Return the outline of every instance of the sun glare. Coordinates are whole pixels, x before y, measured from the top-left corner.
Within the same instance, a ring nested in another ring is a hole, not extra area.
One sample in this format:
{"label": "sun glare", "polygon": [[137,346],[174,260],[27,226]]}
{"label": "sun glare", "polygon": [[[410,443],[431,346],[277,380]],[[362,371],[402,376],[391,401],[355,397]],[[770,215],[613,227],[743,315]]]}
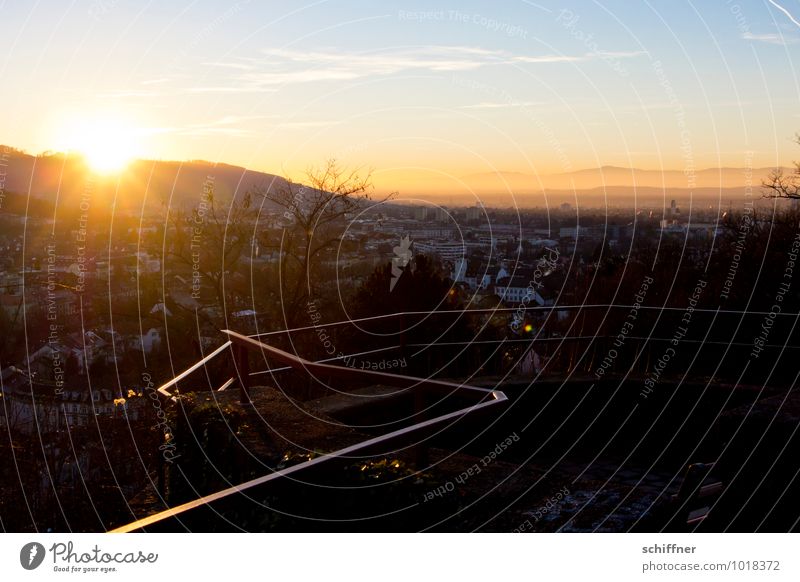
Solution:
{"label": "sun glare", "polygon": [[65,137],[66,149],[81,154],[93,171],[105,174],[118,172],[124,169],[132,160],[136,154],[135,132],[131,126],[120,119],[112,118],[95,118],[75,121],[69,125]]}

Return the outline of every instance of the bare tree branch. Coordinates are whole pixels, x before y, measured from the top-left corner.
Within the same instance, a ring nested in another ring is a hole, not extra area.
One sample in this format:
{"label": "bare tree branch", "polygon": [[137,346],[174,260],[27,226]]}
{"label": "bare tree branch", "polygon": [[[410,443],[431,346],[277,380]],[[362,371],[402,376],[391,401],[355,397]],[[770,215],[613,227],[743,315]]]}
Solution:
{"label": "bare tree branch", "polygon": [[346,219],[349,214],[366,210],[393,198],[391,194],[378,200],[372,198],[371,172],[362,173],[360,169],[344,170],[331,158],[322,168],[308,168],[302,185],[287,179],[285,188],[274,190],[262,189],[255,192],[282,210],[285,222],[283,231],[276,245],[282,254],[280,277],[283,284],[283,294],[288,300],[288,304],[282,307],[289,323],[294,323],[303,305],[314,291],[318,278],[314,276],[323,251],[332,248],[341,238],[346,229]]}
{"label": "bare tree branch", "polygon": [[[770,198],[800,199],[800,162],[794,162],[795,166],[795,170],[791,173],[787,175],[781,168],[777,168],[771,171],[766,179],[762,181],[763,197]],[[795,140],[800,145],[800,134],[797,134]]]}

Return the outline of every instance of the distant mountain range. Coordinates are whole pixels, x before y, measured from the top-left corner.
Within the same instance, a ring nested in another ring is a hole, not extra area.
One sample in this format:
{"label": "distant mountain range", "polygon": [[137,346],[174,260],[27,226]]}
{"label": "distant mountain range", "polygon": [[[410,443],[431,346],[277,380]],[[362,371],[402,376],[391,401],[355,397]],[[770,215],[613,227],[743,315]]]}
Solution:
{"label": "distant mountain range", "polygon": [[[566,202],[575,205],[596,207],[609,206],[627,206],[634,202],[639,206],[655,206],[668,205],[672,199],[684,207],[691,205],[742,204],[748,186],[754,200],[759,201],[762,196],[761,183],[774,168],[709,168],[685,173],[679,170],[648,170],[610,166],[537,176],[518,172],[498,172],[470,174],[460,179],[471,193],[452,196],[451,203],[474,205],[478,197],[486,206],[507,207],[550,207]],[[785,172],[792,172],[794,168],[783,168]]]}
{"label": "distant mountain range", "polygon": [[[488,206],[547,206],[564,202],[583,205],[628,204],[635,199],[642,204],[657,204],[665,199],[673,198],[686,205],[690,197],[695,201],[741,200],[749,181],[755,198],[760,197],[760,184],[773,168],[707,168],[687,174],[679,170],[648,170],[610,166],[568,172],[537,176],[518,172],[477,173],[462,177],[459,184],[450,181],[446,184],[415,185],[400,193],[400,199],[409,194],[435,202],[453,205],[474,205],[478,199]],[[115,204],[117,211],[142,212],[153,211],[165,205],[182,208],[196,207],[202,197],[204,180],[209,176],[214,176],[216,196],[222,201],[256,188],[282,188],[286,183],[282,177],[237,166],[200,161],[185,162],[138,160],[130,164],[118,177],[95,177],[93,197],[109,205]],[[58,154],[34,156],[12,148],[7,160],[5,190],[34,197],[64,207],[78,203],[92,174],[81,157]]]}
{"label": "distant mountain range", "polygon": [[[93,196],[107,204],[115,203],[118,210],[141,211],[143,203],[146,209],[168,204],[174,207],[196,207],[203,194],[203,185],[208,176],[214,176],[215,196],[222,200],[230,199],[235,193],[241,194],[256,187],[275,188],[285,186],[285,178],[236,166],[199,161],[180,162],[136,160],[117,176],[95,176],[92,184]],[[80,157],[61,154],[33,156],[12,148],[7,160],[5,190],[55,202],[57,197],[59,208],[78,202],[90,183],[92,173]]]}
{"label": "distant mountain range", "polygon": [[680,189],[731,188],[744,188],[749,181],[753,188],[760,187],[761,182],[774,168],[754,168],[750,169],[725,167],[705,169],[685,172],[678,170],[648,170],[610,166],[539,176],[515,172],[499,172],[472,174],[463,178],[466,183],[477,190],[500,192],[509,188],[516,192],[527,193],[545,190],[582,190],[609,187],[636,187]]}

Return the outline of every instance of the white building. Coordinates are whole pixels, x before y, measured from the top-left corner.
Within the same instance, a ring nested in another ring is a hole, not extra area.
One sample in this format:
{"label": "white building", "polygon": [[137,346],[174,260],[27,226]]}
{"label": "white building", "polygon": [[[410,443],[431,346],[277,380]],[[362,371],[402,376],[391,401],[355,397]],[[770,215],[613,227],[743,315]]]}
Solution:
{"label": "white building", "polygon": [[433,255],[437,256],[444,261],[454,263],[459,260],[464,258],[466,249],[463,243],[447,241],[437,241],[428,243],[418,242],[414,242],[414,249],[417,254]]}

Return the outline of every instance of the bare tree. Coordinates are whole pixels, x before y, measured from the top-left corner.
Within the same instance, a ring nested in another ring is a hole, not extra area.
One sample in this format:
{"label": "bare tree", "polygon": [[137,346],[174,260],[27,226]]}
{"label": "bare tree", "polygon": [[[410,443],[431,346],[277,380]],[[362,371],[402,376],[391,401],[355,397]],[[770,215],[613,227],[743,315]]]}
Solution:
{"label": "bare tree", "polygon": [[[204,184],[204,194],[200,204],[190,211],[171,210],[169,215],[170,229],[166,255],[176,261],[181,273],[194,290],[192,297],[197,296],[197,285],[212,292],[216,309],[187,309],[193,319],[196,314],[208,328],[219,327],[220,318],[246,305],[250,287],[242,271],[241,259],[256,240],[262,248],[271,247],[279,252],[276,277],[266,273],[258,290],[262,297],[251,299],[251,304],[260,311],[276,309],[269,297],[282,296],[281,308],[286,324],[294,325],[303,313],[305,303],[320,285],[331,279],[321,273],[321,259],[329,249],[334,251],[346,228],[346,218],[352,213],[360,212],[389,199],[391,195],[376,201],[373,197],[369,171],[363,177],[358,170],[343,170],[333,159],[321,167],[308,169],[301,184],[287,179],[280,185],[271,184],[258,187],[227,202],[215,198],[213,183]],[[277,228],[267,220],[268,228],[262,230],[259,205],[277,211],[281,225]],[[264,204],[255,203],[260,199]]]}
{"label": "bare tree", "polygon": [[[800,199],[800,162],[794,162],[795,170],[787,175],[781,168],[773,169],[766,179],[762,182],[762,186],[765,190],[764,197],[773,198]],[[795,141],[800,145],[800,134],[796,134]]]}
{"label": "bare tree", "polygon": [[376,201],[372,195],[371,173],[361,176],[358,170],[347,170],[340,167],[333,158],[320,168],[311,168],[306,173],[303,185],[287,179],[285,187],[272,190],[262,189],[255,192],[282,211],[283,228],[276,239],[267,243],[280,251],[280,276],[283,310],[287,325],[293,326],[297,321],[303,305],[319,286],[319,260],[326,251],[334,250],[346,228],[346,217],[352,213],[361,212],[390,199],[392,194]]}
{"label": "bare tree", "polygon": [[[171,211],[170,218],[174,231],[168,253],[180,263],[191,278],[192,297],[198,296],[201,283],[203,288],[212,290],[219,314],[224,317],[225,313],[239,307],[240,302],[231,283],[231,278],[243,253],[251,245],[252,227],[257,215],[250,192],[233,199],[227,204],[223,204],[216,198],[213,183],[204,184],[204,197],[200,205],[192,209],[190,213],[182,211]],[[209,323],[218,323],[216,318],[199,309],[197,314]]]}

